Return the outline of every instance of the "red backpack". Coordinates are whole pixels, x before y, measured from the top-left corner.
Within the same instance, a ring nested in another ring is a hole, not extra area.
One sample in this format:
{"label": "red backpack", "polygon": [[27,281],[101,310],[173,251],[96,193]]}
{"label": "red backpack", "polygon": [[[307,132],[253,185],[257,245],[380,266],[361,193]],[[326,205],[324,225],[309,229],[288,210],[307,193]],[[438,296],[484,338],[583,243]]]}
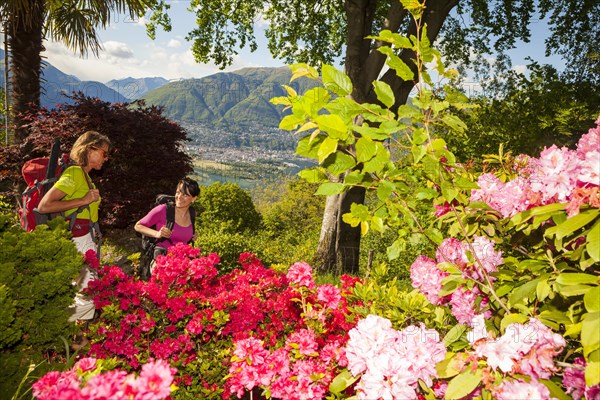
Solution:
{"label": "red backpack", "polygon": [[48,220],[60,214],[42,214],[36,211],[40,201],[45,194],[54,184],[59,178],[63,172],[70,164],[68,155],[64,154],[60,158],[60,142],[57,138],[51,149],[50,156],[37,158],[27,161],[22,168],[22,175],[26,182],[27,186],[22,195],[22,200],[18,211],[22,228],[27,231],[31,231],[38,225],[47,223]]}

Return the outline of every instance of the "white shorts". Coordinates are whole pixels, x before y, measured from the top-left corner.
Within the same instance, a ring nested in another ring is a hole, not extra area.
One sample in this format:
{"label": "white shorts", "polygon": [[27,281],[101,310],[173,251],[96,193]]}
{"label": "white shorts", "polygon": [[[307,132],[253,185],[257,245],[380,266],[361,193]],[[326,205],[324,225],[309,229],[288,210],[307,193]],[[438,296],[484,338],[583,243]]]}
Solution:
{"label": "white shorts", "polygon": [[[71,323],[77,320],[89,320],[93,319],[95,312],[95,306],[92,300],[83,295],[81,291],[88,287],[89,280],[96,279],[96,275],[89,267],[85,266],[81,271],[79,275],[73,283],[78,289],[78,293],[76,294],[74,303],[69,308],[73,314],[68,318]],[[85,254],[89,249],[96,251],[96,244],[93,239],[91,233],[86,234],[86,235],[72,239],[75,244],[77,249],[81,254]]]}

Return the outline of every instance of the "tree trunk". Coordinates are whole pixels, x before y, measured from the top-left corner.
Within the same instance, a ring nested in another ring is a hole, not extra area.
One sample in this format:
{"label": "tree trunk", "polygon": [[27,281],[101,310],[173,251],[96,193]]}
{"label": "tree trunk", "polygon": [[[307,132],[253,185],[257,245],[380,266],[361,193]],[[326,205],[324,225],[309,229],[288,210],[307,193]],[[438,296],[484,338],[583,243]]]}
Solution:
{"label": "tree trunk", "polygon": [[[354,91],[351,96],[357,102],[377,102],[372,86],[372,81],[378,78],[385,63],[385,56],[376,50],[386,43],[374,42],[364,37],[379,33],[372,32],[377,0],[345,0],[345,7],[348,30],[345,64],[345,71],[352,82]],[[363,188],[355,187],[340,195],[329,196],[326,202],[319,245],[317,253],[319,267],[332,272],[357,274],[359,270],[360,240],[360,227],[354,228],[342,221],[343,214],[349,212],[352,203],[363,204],[366,192]],[[426,4],[427,8],[423,18],[428,27],[428,37],[433,44],[450,11],[457,5],[459,0],[429,0]],[[399,34],[403,24],[407,27],[404,34],[415,34],[415,24],[412,20],[407,24],[407,12],[401,6],[400,1],[392,1],[382,28]],[[414,85],[414,81],[402,81],[393,70],[388,70],[382,78],[392,87],[396,96],[395,108],[405,103]],[[414,53],[405,50],[400,56],[409,66],[413,63],[409,60],[414,57]]]}
{"label": "tree trunk", "polygon": [[12,114],[12,120],[15,126],[15,143],[21,143],[27,137],[28,131],[22,113],[39,108],[40,102],[40,95],[41,53],[44,49],[42,43],[45,12],[43,0],[29,0],[29,5],[27,15],[11,15],[8,24],[8,40],[10,55]]}

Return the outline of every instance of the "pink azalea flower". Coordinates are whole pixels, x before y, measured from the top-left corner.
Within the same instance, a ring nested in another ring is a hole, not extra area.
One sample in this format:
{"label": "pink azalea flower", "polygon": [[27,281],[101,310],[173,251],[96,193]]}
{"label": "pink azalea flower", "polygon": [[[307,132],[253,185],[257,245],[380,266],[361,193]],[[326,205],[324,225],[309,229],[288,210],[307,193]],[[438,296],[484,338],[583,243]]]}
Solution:
{"label": "pink azalea flower", "polygon": [[246,339],[240,340],[235,343],[234,355],[241,360],[245,360],[248,364],[252,364],[263,363],[268,355],[268,351],[264,349],[262,341],[253,337],[251,337]]}
{"label": "pink azalea flower", "polygon": [[341,290],[335,286],[328,284],[324,284],[319,286],[317,290],[317,299],[325,303],[325,307],[331,309],[337,309],[339,303],[341,299]]}
{"label": "pink azalea flower", "polygon": [[304,262],[298,262],[289,267],[287,274],[287,279],[291,282],[296,284],[299,286],[304,286],[310,289],[315,288],[315,284],[313,280],[312,273],[312,267],[308,264]]}
{"label": "pink azalea flower", "polygon": [[74,366],[73,369],[76,370],[80,370],[83,372],[85,372],[93,370],[96,368],[96,358],[88,357],[80,359]]}
{"label": "pink azalea flower", "polygon": [[318,346],[315,339],[316,339],[315,334],[311,330],[305,329],[300,329],[300,330],[291,334],[286,341],[286,345],[293,348],[297,348],[300,354],[307,355],[316,355],[317,353]]}
{"label": "pink azalea flower", "polygon": [[162,399],[170,395],[170,389],[174,376],[177,371],[176,369],[171,367],[167,361],[163,360],[158,360],[143,365],[139,376],[135,381],[134,386],[137,393],[134,400],[145,400]]}
{"label": "pink azalea flower", "polygon": [[79,394],[79,379],[75,372],[71,371],[63,372],[51,371],[35,382],[32,386],[32,392],[34,397],[39,400],[61,400],[64,398],[68,397],[72,399],[77,399]]}
{"label": "pink azalea flower", "polygon": [[87,382],[86,386],[81,389],[81,393],[85,398],[96,399],[108,399],[125,398],[125,392],[124,394],[125,385],[123,384],[127,377],[126,371],[116,370],[92,376]]}
{"label": "pink azalea flower", "polygon": [[451,211],[450,203],[446,202],[444,204],[440,205],[435,204],[434,206],[436,210],[434,213],[435,217],[439,217],[444,215]]}

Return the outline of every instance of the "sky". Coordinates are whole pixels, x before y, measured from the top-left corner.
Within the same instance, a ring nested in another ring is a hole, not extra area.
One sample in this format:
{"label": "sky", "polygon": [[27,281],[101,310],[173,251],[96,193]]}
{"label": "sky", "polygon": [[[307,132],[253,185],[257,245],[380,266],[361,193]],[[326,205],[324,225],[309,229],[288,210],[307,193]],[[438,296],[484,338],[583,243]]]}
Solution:
{"label": "sky", "polygon": [[[97,59],[92,53],[83,59],[74,54],[63,45],[58,43],[46,43],[46,58],[51,64],[66,73],[74,75],[83,80],[92,80],[106,82],[112,79],[151,77],[159,76],[171,80],[185,78],[198,78],[222,71],[213,64],[199,64],[194,60],[191,50],[191,43],[184,38],[195,26],[195,14],[187,10],[190,1],[168,1],[171,7],[169,11],[172,28],[170,32],[165,32],[159,27],[156,31],[156,40],[152,40],[147,36],[143,18],[134,22],[123,16],[115,16],[108,29],[98,31],[104,48]],[[254,54],[247,48],[239,51],[239,55],[235,56],[233,64],[223,71],[232,71],[247,67],[279,67],[285,65],[283,61],[274,60],[268,52],[264,35],[265,24],[259,21],[255,27],[259,48]]]}
{"label": "sky", "polygon": [[[46,42],[44,55],[48,62],[63,72],[77,77],[82,80],[91,80],[105,82],[114,79],[150,77],[161,77],[172,80],[203,77],[222,71],[213,64],[200,64],[195,61],[191,52],[191,43],[184,39],[187,33],[195,27],[195,15],[186,9],[190,6],[188,0],[171,0],[169,14],[173,25],[170,33],[157,28],[155,41],[147,37],[144,18],[134,21],[129,20],[124,16],[114,16],[107,30],[100,30],[99,34],[103,47],[98,57],[91,54],[83,58],[69,50],[61,43]],[[248,48],[239,50],[239,55],[235,56],[233,64],[223,71],[228,72],[247,67],[279,67],[286,64],[282,61],[273,59],[267,49],[264,31],[267,26],[264,21],[258,21],[254,27],[259,49],[252,54]],[[533,22],[532,27],[532,40],[530,44],[523,44],[512,52],[514,68],[521,71],[524,69],[524,57],[529,55],[538,60],[545,61],[543,40],[548,30],[542,22]],[[551,63],[556,64],[556,59],[550,59]]]}

